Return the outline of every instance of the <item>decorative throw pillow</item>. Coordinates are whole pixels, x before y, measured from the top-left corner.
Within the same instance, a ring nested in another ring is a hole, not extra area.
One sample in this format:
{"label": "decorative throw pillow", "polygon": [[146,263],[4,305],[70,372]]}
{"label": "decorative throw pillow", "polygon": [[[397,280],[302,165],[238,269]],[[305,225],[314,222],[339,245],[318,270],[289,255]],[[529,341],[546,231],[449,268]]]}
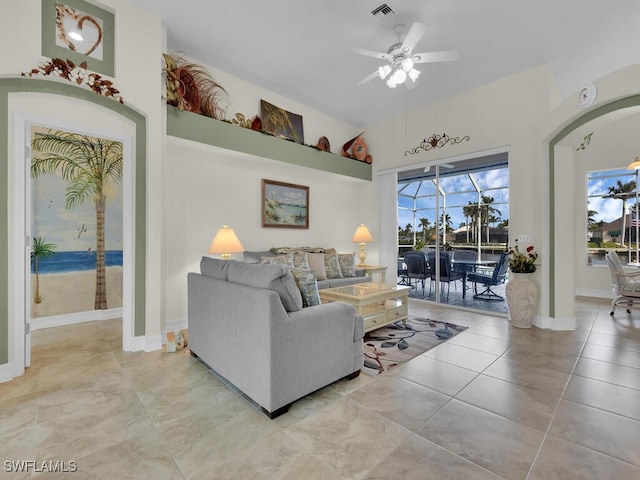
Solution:
{"label": "decorative throw pillow", "polygon": [[341,271],[337,253],[324,253],[324,260],[327,278],[331,279],[334,278],[343,278],[343,275]]}
{"label": "decorative throw pillow", "polygon": [[308,260],[308,253],[303,251],[293,252],[293,257],[292,255],[294,267],[300,269],[305,270],[309,270],[310,268]]}
{"label": "decorative throw pillow", "polygon": [[303,307],[308,307],[317,305],[321,305],[316,278],[316,273],[312,270],[307,270],[292,268],[291,272],[301,293],[303,303]]}
{"label": "decorative throw pillow", "polygon": [[270,257],[262,257],[259,263],[266,264],[282,264],[290,267],[294,267],[293,258],[291,254],[281,255]]}
{"label": "decorative throw pillow", "polygon": [[316,272],[316,276],[317,280],[327,280],[327,275],[324,260],[324,253],[308,253],[308,261],[310,269]]}
{"label": "decorative throw pillow", "polygon": [[338,254],[340,269],[342,273],[343,277],[352,277],[356,276],[355,267],[355,253],[351,253],[349,254]]}

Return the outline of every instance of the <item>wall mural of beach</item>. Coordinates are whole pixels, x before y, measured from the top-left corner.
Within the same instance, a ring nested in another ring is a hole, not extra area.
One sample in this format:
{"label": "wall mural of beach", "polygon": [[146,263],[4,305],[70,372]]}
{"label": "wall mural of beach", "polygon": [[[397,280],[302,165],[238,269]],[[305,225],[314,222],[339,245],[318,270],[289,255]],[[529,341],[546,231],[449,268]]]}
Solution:
{"label": "wall mural of beach", "polygon": [[31,250],[32,306],[31,318],[35,318],[122,307],[123,223],[122,169],[123,157],[122,143],[113,140],[46,128],[33,125],[31,133],[32,156],[31,160],[32,204],[31,228],[33,241]]}

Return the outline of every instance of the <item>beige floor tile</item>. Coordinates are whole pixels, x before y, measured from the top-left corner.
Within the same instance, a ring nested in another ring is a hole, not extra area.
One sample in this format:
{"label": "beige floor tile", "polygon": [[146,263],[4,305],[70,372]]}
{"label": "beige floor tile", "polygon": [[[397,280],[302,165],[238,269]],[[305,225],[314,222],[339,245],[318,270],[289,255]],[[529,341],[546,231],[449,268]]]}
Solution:
{"label": "beige floor tile", "polygon": [[502,416],[527,426],[544,432],[549,425],[558,402],[558,396],[548,394],[544,390],[522,386],[484,375],[480,375],[475,379],[456,396],[457,399]]}
{"label": "beige floor tile", "polygon": [[544,436],[543,432],[527,427],[519,423],[454,399],[428,421],[417,433],[427,439],[456,454],[496,474],[509,479],[524,479],[533,461]]}
{"label": "beige floor tile", "polygon": [[640,442],[640,422],[632,419],[567,400],[562,400],[549,432],[553,435],[600,452],[640,467],[640,459],[638,455]]}
{"label": "beige floor tile", "polygon": [[429,418],[447,403],[451,397],[397,376],[385,375],[377,381],[349,395],[349,399],[372,411],[376,412],[406,428],[413,431],[418,428]]}
{"label": "beige floor tile", "polygon": [[322,462],[328,465],[344,478],[353,479],[360,479],[391,450],[395,448],[410,435],[410,431],[379,415],[371,412],[356,403],[346,399],[340,399],[332,405],[322,409],[313,416],[300,421],[285,430],[291,437]]}
{"label": "beige floor tile", "polygon": [[495,362],[484,371],[483,374],[509,382],[531,388],[540,390],[559,397],[568,382],[570,373],[560,372],[552,369],[527,365],[527,362],[523,362],[516,360],[502,357]]}
{"label": "beige floor tile", "polygon": [[446,342],[424,353],[424,356],[477,372],[481,372],[497,359],[499,356],[473,349],[453,344],[453,343]]}
{"label": "beige floor tile", "polygon": [[632,418],[640,421],[640,390],[615,385],[605,382],[575,375],[571,379],[564,395],[566,399],[613,413]]}
{"label": "beige floor tile", "polygon": [[598,452],[550,435],[546,440],[527,480],[579,480],[594,479],[637,480],[640,476],[640,469],[634,466]]}
{"label": "beige floor tile", "polygon": [[515,341],[513,340],[504,340],[487,336],[474,334],[473,331],[469,330],[461,333],[447,341],[453,344],[466,347],[495,355],[501,355],[508,350]]}
{"label": "beige floor tile", "polygon": [[502,340],[512,343],[527,335],[527,331],[511,327],[510,322],[502,322],[497,325],[486,321],[471,328],[468,332]]}
{"label": "beige floor tile", "polygon": [[505,353],[503,357],[512,361],[517,364],[531,367],[544,368],[571,374],[579,358],[579,349],[576,354],[570,353],[566,353],[566,347],[561,348],[549,345],[537,346],[525,344],[516,344]]}
{"label": "beige floor tile", "polygon": [[640,352],[640,343],[635,339],[615,335],[598,333],[591,333],[588,338],[587,343],[605,346],[625,350],[631,350],[636,352]]}
{"label": "beige floor tile", "polygon": [[368,480],[387,480],[391,479],[414,480],[457,480],[462,479],[485,480],[498,480],[500,477],[473,463],[417,435],[413,435],[387,456],[364,478]]}
{"label": "beige floor tile", "polygon": [[[640,352],[620,349],[594,344],[586,344],[582,353],[582,356],[588,358],[613,363],[638,369],[640,369]],[[640,344],[640,337],[638,340]]]}
{"label": "beige floor tile", "polygon": [[603,381],[614,384],[640,390],[640,371],[637,369],[603,361],[586,358],[581,358],[577,364],[574,374]]}
{"label": "beige floor tile", "polygon": [[398,376],[442,393],[449,396],[454,396],[476,377],[478,373],[443,362],[421,355],[404,364],[397,367],[390,371],[389,375]]}

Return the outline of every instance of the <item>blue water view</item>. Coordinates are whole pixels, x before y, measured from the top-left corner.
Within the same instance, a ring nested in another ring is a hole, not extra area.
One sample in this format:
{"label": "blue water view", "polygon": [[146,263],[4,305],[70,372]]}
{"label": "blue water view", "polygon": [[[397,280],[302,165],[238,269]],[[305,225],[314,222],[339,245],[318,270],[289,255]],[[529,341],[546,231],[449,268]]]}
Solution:
{"label": "blue water view", "polygon": [[[54,273],[63,273],[76,271],[95,270],[96,266],[96,253],[94,249],[89,251],[62,251],[58,252],[52,257],[39,259],[39,274]],[[107,267],[112,266],[123,266],[123,254],[122,250],[109,250],[105,252],[105,263]],[[35,274],[34,262],[32,260],[31,270]]]}

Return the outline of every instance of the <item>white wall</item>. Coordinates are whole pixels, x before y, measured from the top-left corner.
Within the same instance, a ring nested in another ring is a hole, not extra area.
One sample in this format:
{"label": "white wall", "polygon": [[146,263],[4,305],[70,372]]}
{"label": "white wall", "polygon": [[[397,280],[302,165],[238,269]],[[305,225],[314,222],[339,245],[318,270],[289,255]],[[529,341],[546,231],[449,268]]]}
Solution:
{"label": "white wall", "polygon": [[[396,117],[367,128],[367,138],[373,150],[375,171],[412,165],[502,147],[509,148],[510,228],[511,236],[523,233],[529,234],[532,243],[540,252],[542,266],[536,274],[538,284],[544,287],[546,214],[543,195],[546,178],[540,174],[540,166],[546,162],[546,152],[542,137],[542,128],[550,106],[558,98],[548,66],[540,66],[463,93],[426,107],[406,112],[399,113]],[[451,137],[470,136],[470,141],[418,153],[414,155],[404,155],[405,151],[415,147],[425,138],[446,132]],[[538,313],[546,316],[545,306],[547,295],[542,287]],[[375,189],[367,192],[371,197],[366,201],[374,202],[378,193]],[[396,268],[389,263],[388,268]]]}

